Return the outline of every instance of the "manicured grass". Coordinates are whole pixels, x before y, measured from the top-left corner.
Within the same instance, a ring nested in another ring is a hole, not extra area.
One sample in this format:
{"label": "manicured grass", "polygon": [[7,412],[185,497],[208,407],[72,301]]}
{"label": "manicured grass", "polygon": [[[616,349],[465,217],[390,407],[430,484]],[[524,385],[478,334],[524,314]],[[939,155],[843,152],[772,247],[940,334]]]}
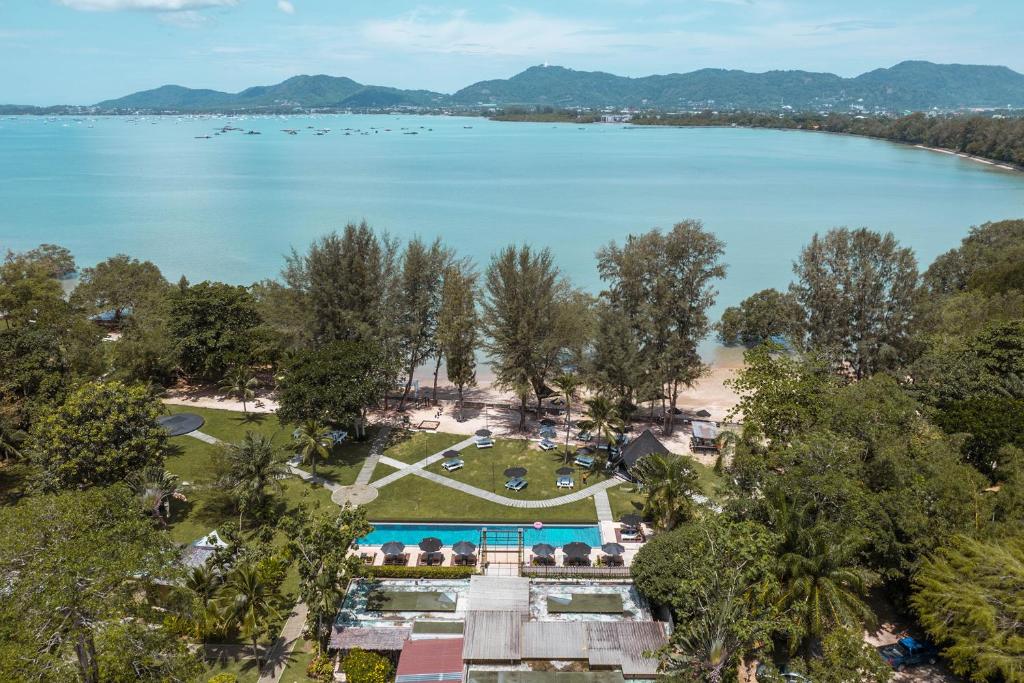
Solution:
{"label": "manicured grass", "polygon": [[[646,498],[642,492],[638,492],[635,484],[625,483],[607,490],[615,521],[625,514],[642,514]],[[698,483],[704,494],[714,501],[718,501],[720,497],[718,489],[723,482],[722,477],[714,472],[712,468],[695,461],[691,462],[698,474]]]}
{"label": "manicured grass", "polygon": [[[571,493],[575,490],[604,481],[609,476],[604,472],[587,472],[570,464],[566,464],[562,448],[547,452],[539,450],[536,443],[524,440],[498,439],[492,449],[477,449],[473,445],[460,452],[465,464],[463,468],[449,473],[442,469],[443,460],[428,466],[428,470],[455,480],[467,483],[485,490],[516,498],[536,500],[553,498]],[[509,492],[503,487],[508,478],[503,474],[506,469],[513,466],[525,467],[528,471],[525,477],[528,483],[526,488],[518,492]],[[556,485],[556,469],[573,466],[576,489],[558,489]],[[587,477],[587,483],[583,482],[584,473]]]}
{"label": "manicured grass", "polygon": [[197,683],[206,681],[213,676],[224,673],[229,673],[235,675],[239,683],[255,683],[258,679],[258,672],[255,661],[251,656],[251,648],[247,647],[243,649],[233,646],[229,646],[216,654],[215,658],[208,659],[205,663],[206,671],[197,679]]}
{"label": "manicured grass", "polygon": [[571,595],[567,598],[558,596],[548,596],[547,601],[547,609],[550,614],[562,613],[622,614],[623,610],[623,603],[622,596],[618,594],[583,594],[577,593]]}
{"label": "manicured grass", "polygon": [[280,683],[306,683],[310,680],[305,673],[314,656],[315,644],[309,642],[301,638],[295,642],[295,644],[287,665],[280,679]]}
{"label": "manicured grass", "polygon": [[444,433],[397,431],[392,432],[390,443],[384,452],[384,455],[409,464],[414,463],[436,453],[443,451],[469,437],[465,435]]}
{"label": "manicured grass", "polygon": [[373,475],[371,478],[371,483],[376,481],[388,475],[397,471],[397,468],[378,462],[374,470]]}
{"label": "manicured grass", "polygon": [[593,498],[588,498],[558,507],[534,509],[516,508],[490,502],[427,480],[415,475],[408,475],[380,489],[380,497],[365,506],[369,519],[376,521],[436,521],[481,523],[490,522],[529,523],[540,521],[548,523],[593,523],[597,520]]}

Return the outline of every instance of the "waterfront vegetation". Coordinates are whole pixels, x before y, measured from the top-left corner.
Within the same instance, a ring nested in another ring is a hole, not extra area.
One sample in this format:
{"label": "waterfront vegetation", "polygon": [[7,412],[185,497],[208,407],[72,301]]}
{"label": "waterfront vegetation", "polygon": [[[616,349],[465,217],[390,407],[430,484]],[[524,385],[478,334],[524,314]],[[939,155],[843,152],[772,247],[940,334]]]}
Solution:
{"label": "waterfront vegetation", "polygon": [[[363,570],[345,551],[375,521],[594,522],[593,498],[542,510],[500,505],[410,473],[381,488],[377,498],[363,508],[336,507],[325,487],[291,475],[285,462],[301,450],[309,468],[337,484],[353,484],[381,427],[370,422],[370,410],[408,401],[409,367],[440,368],[449,353],[458,386],[473,386],[477,344],[490,356],[499,386],[515,395],[521,423],[554,392],[569,402],[578,425],[606,440],[654,404],[664,408],[659,434],[677,431],[676,399],[706,372],[697,347],[714,326],[707,315],[725,268],[723,243],[694,220],[599,248],[596,259],[605,290],[598,295],[580,291],[562,275],[550,251],[522,245],[501,250],[481,272],[441,243],[399,242],[364,225],[351,225],[288,257],[282,280],[242,286],[165,281],[153,265],[118,256],[88,272],[85,291],[65,297],[57,278],[74,267],[70,253],[52,245],[5,257],[0,274],[0,575],[8,578],[0,611],[0,679],[142,680],[202,680],[221,669],[251,680],[293,603],[310,605],[307,638],[322,650],[347,580]],[[1020,681],[1021,607],[1024,519],[1024,220],[974,227],[962,243],[921,272],[914,255],[891,235],[839,228],[814,236],[795,258],[794,280],[787,291],[761,290],[729,311],[716,328],[725,341],[747,345],[745,367],[730,381],[740,398],[714,470],[681,455],[645,455],[633,471],[641,485],[617,484],[608,491],[614,515],[639,511],[658,532],[632,565],[639,589],[673,611],[676,624],[665,665],[689,680],[721,681],[752,660],[787,666],[822,681],[886,681],[891,673],[859,635],[877,622],[869,594],[886,597],[935,641],[952,670],[980,681]],[[561,446],[545,453],[525,439],[498,439],[490,450],[465,449],[465,467],[449,474],[433,463],[427,472],[531,501],[556,496],[555,471],[569,461]],[[227,391],[246,404],[242,413],[162,404],[158,396],[179,379]],[[408,465],[463,440],[464,436],[394,431],[385,454]],[[155,421],[164,412],[199,412],[216,445],[187,436],[167,437]],[[226,543],[200,570],[180,566],[181,547],[216,528]],[[88,315],[112,310],[122,337],[112,342]],[[506,494],[504,468],[526,466],[528,488]],[[276,416],[247,411],[271,388],[281,407]],[[198,650],[225,643],[223,663],[202,662]],[[325,435],[341,427],[353,439],[328,447]],[[711,498],[712,507],[694,503],[697,492]],[[586,484],[607,478],[599,465]]]}

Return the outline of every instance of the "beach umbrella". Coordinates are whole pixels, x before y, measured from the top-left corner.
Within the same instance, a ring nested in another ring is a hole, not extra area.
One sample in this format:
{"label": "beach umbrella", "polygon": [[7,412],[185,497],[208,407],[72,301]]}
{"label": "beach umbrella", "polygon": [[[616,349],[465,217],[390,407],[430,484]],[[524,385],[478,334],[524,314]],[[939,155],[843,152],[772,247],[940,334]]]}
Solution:
{"label": "beach umbrella", "polygon": [[405,547],[403,543],[396,541],[388,542],[382,545],[381,549],[384,554],[390,556],[399,555],[404,551]]}
{"label": "beach umbrella", "polygon": [[487,429],[480,429],[475,432],[475,435],[479,437],[490,437],[493,433]]}
{"label": "beach umbrella", "polygon": [[460,458],[460,452],[455,450],[450,449],[442,452],[442,457],[447,459],[456,458]]}
{"label": "beach umbrella", "polygon": [[642,517],[638,514],[631,513],[629,514],[625,514],[620,518],[620,522],[624,525],[632,527],[636,527],[640,525],[642,521]]}
{"label": "beach umbrella", "polygon": [[554,426],[556,423],[552,420],[548,418],[545,418],[539,421],[542,426],[550,427]]}
{"label": "beach umbrella", "polygon": [[453,551],[456,555],[465,556],[472,555],[476,549],[476,545],[467,541],[461,541],[453,545]]}
{"label": "beach umbrella", "polygon": [[591,546],[585,543],[579,542],[572,542],[561,547],[563,551],[567,556],[574,557],[581,557],[588,556],[592,550]]}
{"label": "beach umbrella", "polygon": [[616,556],[620,555],[624,552],[625,548],[620,544],[612,542],[602,544],[601,548],[603,552],[609,555]]}
{"label": "beach umbrella", "polygon": [[544,543],[538,543],[532,547],[533,554],[543,557],[549,557],[553,555],[556,549],[552,545]]}
{"label": "beach umbrella", "polygon": [[440,539],[433,537],[426,537],[419,544],[419,548],[425,552],[437,552],[443,545]]}
{"label": "beach umbrella", "polygon": [[561,475],[569,475],[574,473],[574,469],[570,467],[561,467],[556,470],[556,474]]}
{"label": "beach umbrella", "polygon": [[582,447],[576,451],[576,455],[581,456],[588,456],[594,453],[594,449],[587,447]]}
{"label": "beach umbrella", "polygon": [[524,477],[527,473],[527,469],[523,467],[508,467],[504,472],[505,477]]}
{"label": "beach umbrella", "polygon": [[711,417],[711,413],[705,409],[701,409],[696,412],[695,415],[699,417],[705,417],[703,418]]}

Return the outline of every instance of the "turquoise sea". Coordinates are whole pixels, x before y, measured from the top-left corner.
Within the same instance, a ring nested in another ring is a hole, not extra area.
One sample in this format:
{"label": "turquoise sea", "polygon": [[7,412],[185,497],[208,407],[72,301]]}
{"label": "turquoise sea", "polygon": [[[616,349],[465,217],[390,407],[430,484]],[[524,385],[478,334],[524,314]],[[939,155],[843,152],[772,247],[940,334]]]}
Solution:
{"label": "turquoise sea", "polygon": [[[564,272],[582,287],[600,289],[592,255],[599,246],[629,233],[696,217],[727,243],[728,278],[720,286],[719,309],[765,286],[786,286],[794,257],[813,232],[842,225],[891,230],[925,262],[957,244],[972,223],[1024,216],[1024,175],[939,153],[860,138],[799,132],[494,122],[475,118],[341,115],[309,117],[221,118],[138,117],[64,118],[21,117],[0,119],[0,248],[25,249],[47,241],[68,246],[84,266],[120,251],[156,262],[168,278],[214,278],[243,284],[278,274],[285,253],[350,220],[364,219],[399,236],[440,236],[482,266],[501,245],[524,241],[552,248]],[[244,129],[215,135],[225,124]]]}

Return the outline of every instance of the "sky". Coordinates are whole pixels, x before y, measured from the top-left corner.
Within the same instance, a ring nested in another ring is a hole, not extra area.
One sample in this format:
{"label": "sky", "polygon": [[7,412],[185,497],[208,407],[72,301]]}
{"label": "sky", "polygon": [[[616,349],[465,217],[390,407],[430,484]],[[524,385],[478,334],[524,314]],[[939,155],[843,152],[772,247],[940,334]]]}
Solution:
{"label": "sky", "polygon": [[427,0],[421,3],[374,0],[0,0],[0,102],[23,104],[87,104],[170,83],[235,92],[250,86],[276,83],[293,75],[322,73],[353,78],[361,83],[452,92],[479,80],[508,77],[532,65],[544,63],[635,76],[717,67],[749,70],[802,69],[851,76],[908,59],[922,59],[944,63],[1002,64],[1024,73],[1024,0],[668,0],[545,0],[511,2],[500,0]]}

